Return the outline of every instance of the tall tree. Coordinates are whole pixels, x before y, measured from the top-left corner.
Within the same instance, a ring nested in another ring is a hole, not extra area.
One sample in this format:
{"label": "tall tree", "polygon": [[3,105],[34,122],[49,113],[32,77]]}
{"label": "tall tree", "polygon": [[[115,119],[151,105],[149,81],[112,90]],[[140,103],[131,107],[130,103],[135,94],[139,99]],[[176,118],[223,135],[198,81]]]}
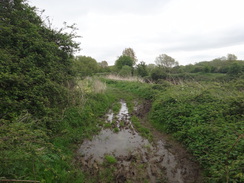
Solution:
{"label": "tall tree", "polygon": [[96,60],[91,57],[85,56],[78,56],[77,58],[76,56],[75,63],[75,69],[79,76],[82,77],[90,76],[97,72],[98,70],[98,64]]}
{"label": "tall tree", "polygon": [[100,63],[98,64],[103,68],[109,67],[108,66],[108,65],[107,61],[103,61]]}
{"label": "tall tree", "polygon": [[237,56],[233,54],[227,54],[227,60],[232,61],[233,61],[237,60]]}
{"label": "tall tree", "polygon": [[131,48],[125,48],[122,53],[123,56],[129,56],[133,61],[133,65],[135,65],[137,61],[137,58],[133,49]]}
{"label": "tall tree", "polygon": [[128,56],[123,55],[119,57],[115,62],[115,67],[119,70],[121,70],[123,66],[127,65],[128,66],[132,67],[133,66],[133,62],[132,58]]}
{"label": "tall tree", "polygon": [[136,67],[136,71],[137,75],[141,76],[142,77],[148,76],[148,72],[147,67],[145,62],[141,61]]}
{"label": "tall tree", "polygon": [[165,54],[162,54],[158,56],[155,60],[156,65],[163,68],[168,69],[173,68],[171,67],[177,66],[179,65],[177,61],[171,57]]}

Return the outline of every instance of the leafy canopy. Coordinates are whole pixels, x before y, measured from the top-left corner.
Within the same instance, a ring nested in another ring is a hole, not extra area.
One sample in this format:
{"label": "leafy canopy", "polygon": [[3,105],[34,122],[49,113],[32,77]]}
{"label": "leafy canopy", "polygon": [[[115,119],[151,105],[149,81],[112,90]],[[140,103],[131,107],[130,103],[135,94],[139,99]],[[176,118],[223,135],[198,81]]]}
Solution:
{"label": "leafy canopy", "polygon": [[168,69],[174,67],[174,66],[178,66],[180,64],[171,57],[165,54],[162,54],[158,56],[155,60],[156,65],[158,65],[160,67]]}
{"label": "leafy canopy", "polygon": [[123,66],[127,65],[128,66],[132,67],[133,66],[133,62],[132,58],[128,56],[123,55],[119,57],[115,62],[115,67],[119,70],[121,70]]}
{"label": "leafy canopy", "polygon": [[122,53],[123,56],[129,56],[133,61],[133,65],[135,65],[137,61],[137,58],[133,49],[131,48],[125,48]]}
{"label": "leafy canopy", "polygon": [[[74,26],[65,26],[64,28],[57,30],[52,29],[45,24],[42,19],[38,16],[34,7],[30,7],[24,0],[15,0],[13,1],[1,1],[0,10],[0,23],[1,27],[0,34],[0,85],[1,101],[0,108],[1,114],[0,118],[9,119],[15,118],[24,111],[28,111],[29,113],[42,116],[48,113],[58,104],[61,106],[66,105],[67,101],[65,85],[67,82],[71,81],[74,75],[72,68],[72,54],[79,48],[77,43],[72,40],[76,37]],[[67,29],[71,30],[69,34]]]}
{"label": "leafy canopy", "polygon": [[99,66],[96,60],[91,57],[85,56],[78,56],[77,58],[76,56],[75,63],[75,69],[78,75],[81,77],[91,76],[92,75],[98,71],[98,66]]}

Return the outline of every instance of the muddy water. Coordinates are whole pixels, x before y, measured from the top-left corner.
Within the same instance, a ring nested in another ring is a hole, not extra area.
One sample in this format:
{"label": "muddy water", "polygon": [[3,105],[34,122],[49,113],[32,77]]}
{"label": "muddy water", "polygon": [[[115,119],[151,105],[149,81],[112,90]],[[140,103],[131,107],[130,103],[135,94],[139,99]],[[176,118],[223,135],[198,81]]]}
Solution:
{"label": "muddy water", "polygon": [[[182,161],[182,156],[181,158],[173,151],[168,147],[167,142],[163,139],[157,140],[154,142],[150,142],[138,134],[134,128],[130,120],[130,116],[125,102],[121,99],[121,108],[118,114],[116,115],[110,110],[107,115],[107,119],[105,123],[111,123],[113,128],[111,129],[102,129],[98,135],[94,136],[92,140],[85,140],[78,150],[81,156],[80,162],[81,161],[83,169],[87,170],[94,176],[98,175],[102,164],[106,155],[112,155],[117,159],[116,170],[114,173],[115,178],[115,182],[124,182],[128,181],[137,182],[143,182],[147,180],[150,182],[188,183],[192,182],[196,182],[196,173],[191,166],[191,162]],[[116,132],[113,131],[116,127]]]}
{"label": "muddy water", "polygon": [[87,141],[82,144],[79,151],[81,153],[88,158],[88,157],[94,161],[95,159],[99,162],[103,162],[104,156],[104,155],[108,154],[112,154],[116,156],[122,156],[127,155],[131,152],[135,151],[138,148],[140,148],[148,144],[148,141],[144,139],[137,134],[133,134],[130,130],[122,130],[115,134],[112,130],[108,129],[104,129],[98,135],[94,137],[92,141]]}

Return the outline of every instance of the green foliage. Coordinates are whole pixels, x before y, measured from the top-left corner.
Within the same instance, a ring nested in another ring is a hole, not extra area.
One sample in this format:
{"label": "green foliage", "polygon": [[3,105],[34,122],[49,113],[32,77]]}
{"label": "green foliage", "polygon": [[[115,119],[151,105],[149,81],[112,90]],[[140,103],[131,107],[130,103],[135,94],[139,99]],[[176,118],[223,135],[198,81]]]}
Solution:
{"label": "green foliage", "polygon": [[99,62],[98,65],[98,71],[101,75],[103,73],[107,73],[111,72],[111,69],[108,65],[107,61],[101,61],[103,62]]}
{"label": "green foliage", "polygon": [[82,78],[86,77],[87,76],[91,76],[95,73],[98,72],[99,66],[96,60],[90,57],[84,56],[79,56],[73,61],[75,62],[74,67],[74,69],[78,75],[79,76]]}
{"label": "green foliage", "polygon": [[121,69],[118,74],[120,75],[118,76],[125,77],[130,77],[132,74],[132,67],[128,66],[129,65],[124,65]]}
{"label": "green foliage", "polygon": [[112,107],[112,111],[115,113],[119,113],[119,112],[121,108],[121,103],[119,102],[115,102],[117,103],[114,103]]}
{"label": "green foliage", "polygon": [[158,66],[165,69],[167,71],[171,68],[175,67],[173,66],[177,66],[180,64],[171,57],[165,54],[162,54],[158,56],[155,60],[155,62],[157,65]]}
{"label": "green foliage", "polygon": [[152,84],[151,85],[144,83],[136,82],[120,81],[110,80],[106,80],[106,82],[109,86],[117,88],[123,91],[125,91],[131,93],[144,99],[152,100],[155,96],[155,95],[158,91],[158,89],[153,87],[156,85]]}
{"label": "green foliage", "polygon": [[237,56],[233,54],[227,54],[227,58],[225,59],[232,61],[233,61],[237,60]]}
{"label": "green foliage", "polygon": [[115,157],[110,155],[106,155],[104,159],[108,162],[106,163],[113,164],[117,163],[117,161]]}
{"label": "green foliage", "polygon": [[[58,103],[60,107],[64,107],[67,103],[67,92],[64,86],[69,81],[73,80],[72,61],[71,63],[72,53],[78,48],[78,44],[72,40],[76,36],[74,32],[75,28],[71,26],[67,26],[59,30],[54,30],[47,27],[36,13],[34,8],[30,7],[26,2],[21,0],[17,1],[4,1],[0,13],[0,21],[1,26],[0,37],[1,42],[0,47],[0,82],[1,102],[0,106],[1,114],[1,118],[12,120],[22,113],[26,109],[29,113],[40,116],[49,114],[55,107]],[[71,33],[64,33],[64,29],[71,28]]]}
{"label": "green foliage", "polygon": [[151,79],[156,82],[161,79],[166,79],[167,78],[167,74],[166,74],[165,70],[159,67],[154,68],[151,72]]}
{"label": "green foliage", "polygon": [[148,72],[145,62],[144,63],[143,61],[139,63],[136,67],[136,74],[139,76],[143,77],[148,76]]}
{"label": "green foliage", "polygon": [[[130,94],[154,101],[151,117],[152,121],[161,129],[172,134],[186,145],[206,170],[206,176],[209,182],[243,182],[243,130],[243,67],[243,61],[230,60],[215,60],[211,62],[204,62],[194,65],[178,67],[170,70],[180,78],[191,78],[201,80],[207,80],[211,78],[216,78],[216,74],[224,74],[226,80],[232,80],[230,84],[221,85],[217,83],[205,85],[194,84],[173,86],[164,79],[176,79],[171,75],[166,75],[164,70],[160,70],[153,65],[147,66],[150,76],[159,84],[148,84],[136,82],[127,82],[106,80],[107,84],[117,89],[108,89],[105,94],[105,87],[97,82],[93,84],[87,80],[83,81],[80,92],[74,82],[77,72],[81,78],[98,72],[98,63],[90,57],[81,56],[74,60],[73,53],[78,49],[78,43],[72,40],[76,37],[75,26],[66,26],[58,30],[50,29],[37,14],[35,8],[29,6],[25,0],[1,1],[0,12],[0,23],[1,27],[0,34],[0,91],[1,95],[0,114],[0,178],[35,180],[42,182],[87,182],[84,175],[74,161],[74,152],[77,148],[77,144],[85,138],[90,137],[99,130],[98,123],[100,119],[118,98],[121,98],[121,92],[126,93],[127,100],[132,100]],[[116,61],[115,66],[107,67],[112,71],[119,71],[123,68],[131,73],[132,67],[135,62],[129,55],[124,54]],[[114,181],[112,165],[117,162],[115,158],[107,156],[106,161],[112,166],[101,173],[101,180]],[[141,127],[137,118],[133,117],[133,121],[142,134],[150,136],[148,129]],[[145,66],[142,62],[138,69],[138,74],[145,76]],[[102,90],[96,88],[93,86],[102,86]],[[128,106],[131,111],[132,105],[128,102]],[[113,109],[119,108],[115,105]]]}
{"label": "green foliage", "polygon": [[117,161],[115,157],[110,155],[106,155],[105,158],[106,162],[110,164],[114,164],[118,162]]}
{"label": "green foliage", "polygon": [[11,176],[15,178],[18,177],[18,172],[27,176],[27,177],[32,175],[30,174],[34,172],[29,172],[30,169],[35,168],[34,162],[41,161],[37,156],[41,157],[46,154],[46,152],[50,147],[47,142],[48,137],[44,131],[40,130],[34,128],[34,122],[30,120],[30,116],[27,112],[27,114],[21,116],[17,119],[11,123],[7,121],[1,120],[0,137],[0,142],[1,140],[0,146],[1,154],[0,159],[1,163],[0,170],[1,174],[7,177]]}
{"label": "green foliage", "polygon": [[206,61],[200,62],[194,65],[192,65],[180,66],[182,71],[182,72],[191,73],[200,73],[198,72],[205,73],[235,73],[235,71],[237,71],[236,75],[237,74],[243,73],[244,63],[243,61],[231,60],[214,59],[213,61]]}
{"label": "green foliage", "polygon": [[243,182],[242,165],[243,167],[243,158],[242,149],[244,148],[243,131],[243,108],[244,98],[243,93],[237,90],[229,89],[229,83],[224,86],[217,83],[202,84],[196,83],[189,83],[188,85],[172,86],[168,88],[165,92],[160,94],[153,104],[150,118],[153,123],[162,130],[173,135],[177,139],[185,144],[205,169],[205,175],[208,182]]}
{"label": "green foliage", "polygon": [[243,66],[239,63],[236,62],[232,63],[229,67],[228,74],[232,76],[234,76],[241,75],[244,71],[244,64]]}
{"label": "green foliage", "polygon": [[132,67],[133,65],[133,59],[132,58],[128,56],[123,55],[119,57],[115,62],[115,67],[116,67],[118,71],[122,69],[123,66],[127,66]]}
{"label": "green foliage", "polygon": [[[81,142],[83,138],[88,138],[99,130],[97,124],[99,119],[107,112],[109,108],[115,101],[115,97],[111,94],[98,94],[90,93],[86,95],[85,103],[80,103],[79,105],[70,107],[65,110],[63,116],[60,120],[56,119],[56,123],[52,122],[51,125],[53,130],[51,131],[38,125],[44,121],[42,120],[38,120],[28,113],[25,113],[17,118],[13,121],[1,120],[0,139],[0,148],[1,152],[0,159],[1,163],[0,170],[0,177],[31,180],[38,180],[42,182],[86,182],[84,178],[85,177],[75,163],[72,163],[74,158],[74,152],[77,148],[76,144]],[[78,100],[78,96],[75,96],[74,100]]]}
{"label": "green foliage", "polygon": [[0,139],[0,148],[1,152],[0,159],[1,164],[0,169],[0,178],[15,179],[38,180],[42,182],[66,182],[69,180],[82,179],[82,174],[78,172],[75,168],[69,165],[69,161],[71,161],[71,158],[69,154],[65,154],[62,149],[61,149],[54,144],[50,143],[51,139],[47,134],[49,133],[43,129],[38,129],[36,123],[37,121],[28,113],[22,115],[11,123],[7,121],[1,120]]}
{"label": "green foliage", "polygon": [[[149,98],[154,102],[150,114],[150,119],[154,126],[158,129],[171,134],[178,140],[183,143],[194,156],[204,169],[205,177],[205,181],[213,183],[226,182],[234,182],[239,183],[243,182],[243,155],[244,141],[243,132],[244,128],[243,124],[244,120],[243,107],[244,102],[243,89],[243,80],[241,79],[235,81],[223,84],[224,83],[211,82],[205,83],[195,82],[181,83],[181,85],[173,85],[168,83],[160,84],[150,84],[131,82],[127,82],[107,80],[108,85],[144,98]],[[132,116],[131,121],[140,134],[150,139],[150,133],[147,129],[142,127],[137,117]],[[151,95],[145,95],[149,90]]]}
{"label": "green foliage", "polygon": [[112,130],[116,133],[118,133],[119,132],[119,128],[117,127]]}
{"label": "green foliage", "polygon": [[127,48],[123,50],[122,55],[124,56],[128,56],[132,59],[133,63],[133,65],[135,65],[137,61],[137,60],[134,50],[131,48]]}
{"label": "green foliage", "polygon": [[[109,100],[107,95],[90,93],[88,95],[74,89],[75,84],[74,80],[75,76],[74,69],[73,53],[78,49],[78,44],[72,40],[76,37],[74,26],[66,26],[58,30],[50,29],[36,13],[34,8],[30,7],[24,0],[15,0],[13,1],[1,1],[0,10],[0,23],[1,27],[0,34],[0,94],[1,92],[0,115],[0,177],[8,179],[35,180],[42,182],[85,182],[83,174],[77,166],[73,163],[75,144],[98,130],[97,123],[97,119],[105,113],[113,101],[112,95]],[[90,98],[85,100],[84,97]]]}
{"label": "green foliage", "polygon": [[230,83],[229,87],[232,88],[234,88],[234,90],[243,91],[244,91],[244,80],[243,79],[239,79],[237,80],[236,80]]}

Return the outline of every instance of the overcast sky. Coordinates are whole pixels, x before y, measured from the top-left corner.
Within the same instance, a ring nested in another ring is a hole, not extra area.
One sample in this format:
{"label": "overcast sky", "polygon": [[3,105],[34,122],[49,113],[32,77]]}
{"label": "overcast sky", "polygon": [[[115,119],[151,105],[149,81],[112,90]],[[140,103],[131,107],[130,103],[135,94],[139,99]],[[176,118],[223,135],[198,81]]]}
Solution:
{"label": "overcast sky", "polygon": [[139,61],[145,61],[147,64],[154,63],[156,57],[162,54],[166,54],[174,58],[182,65],[204,61],[211,60],[218,57],[225,56],[229,53],[234,54],[240,59],[244,61],[244,18],[243,14],[244,0],[28,0],[29,4],[45,11],[44,15],[49,16],[55,28],[61,28],[64,22],[70,24],[77,23],[78,34],[84,38],[78,40],[82,49],[78,54],[94,57],[98,62],[106,60],[111,66],[126,47],[133,48]]}

